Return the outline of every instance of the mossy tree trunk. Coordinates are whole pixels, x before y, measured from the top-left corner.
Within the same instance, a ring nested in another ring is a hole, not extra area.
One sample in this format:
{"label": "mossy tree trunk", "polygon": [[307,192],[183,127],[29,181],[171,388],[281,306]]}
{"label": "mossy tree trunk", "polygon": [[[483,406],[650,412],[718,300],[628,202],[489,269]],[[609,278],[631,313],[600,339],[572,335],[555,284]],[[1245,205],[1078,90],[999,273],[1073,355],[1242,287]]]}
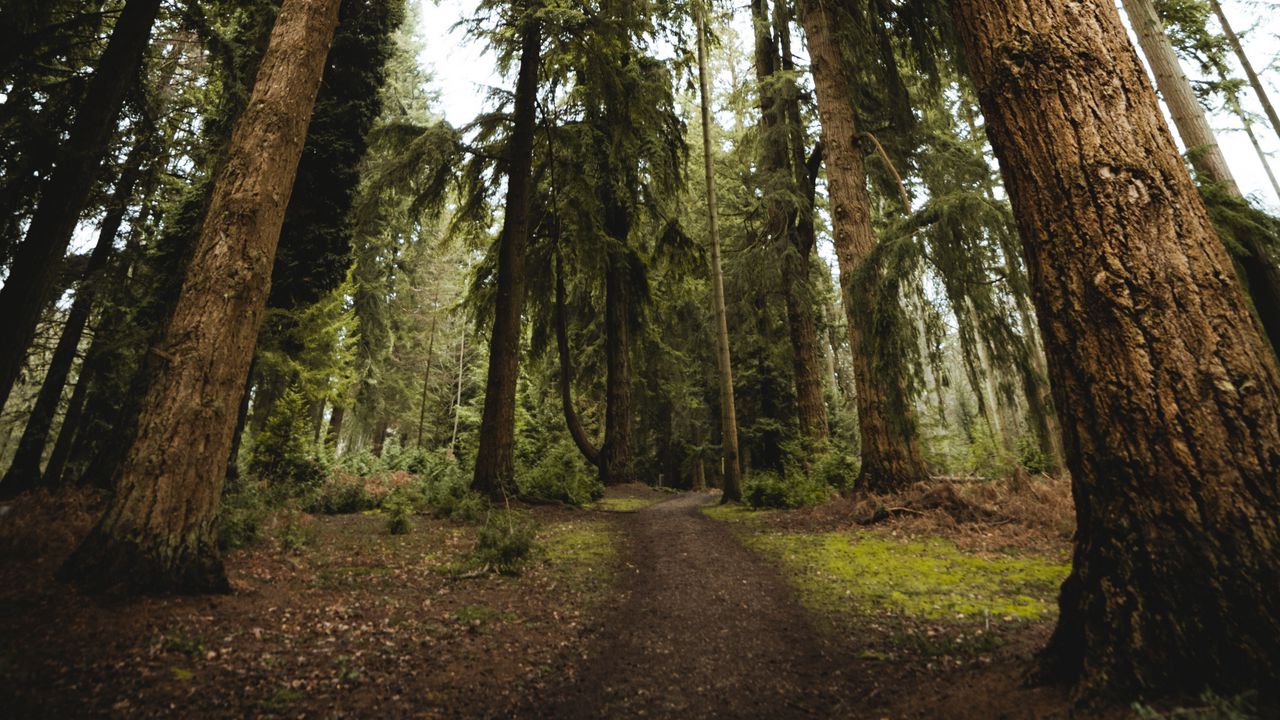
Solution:
{"label": "mossy tree trunk", "polygon": [[857,141],[858,134],[852,89],[845,73],[845,62],[833,28],[834,9],[822,3],[810,0],[800,7],[801,22],[808,40],[821,125],[835,248],[839,267],[843,302],[848,326],[860,430],[862,463],[859,484],[874,491],[894,490],[928,477],[920,449],[914,412],[906,391],[893,374],[881,375],[875,371],[875,338],[868,336],[878,294],[877,284],[861,278],[877,241],[872,227],[864,159]]}
{"label": "mossy tree trunk", "polygon": [[1225,691],[1262,686],[1280,676],[1280,607],[1272,600],[1280,580],[1280,372],[1249,314],[1230,264],[1158,109],[1155,95],[1110,0],[991,2],[987,0],[953,0],[953,14],[1020,229],[1056,404],[1060,411],[1077,515],[1073,568],[1060,597],[1061,618],[1043,658],[1046,673],[1078,682],[1079,691],[1197,690],[1207,684]]}
{"label": "mossy tree trunk", "polygon": [[229,589],[215,537],[215,523],[236,416],[266,304],[273,259],[312,110],[337,22],[340,0],[284,0],[246,110],[236,127],[225,166],[221,169],[181,294],[162,344],[151,351],[166,362],[144,400],[138,433],[117,476],[116,492],[103,518],[63,566],[62,575],[91,590],[119,586],[135,592],[209,592]]}
{"label": "mossy tree trunk", "polygon": [[521,53],[514,104],[514,122],[509,147],[509,167],[505,217],[498,249],[497,295],[494,325],[490,340],[489,362],[484,405],[479,433],[479,445],[472,483],[473,489],[497,501],[514,492],[515,404],[521,338],[520,321],[525,292],[525,253],[530,227],[531,170],[536,116],[537,81],[541,54],[541,34],[536,20],[529,17],[522,28]]}

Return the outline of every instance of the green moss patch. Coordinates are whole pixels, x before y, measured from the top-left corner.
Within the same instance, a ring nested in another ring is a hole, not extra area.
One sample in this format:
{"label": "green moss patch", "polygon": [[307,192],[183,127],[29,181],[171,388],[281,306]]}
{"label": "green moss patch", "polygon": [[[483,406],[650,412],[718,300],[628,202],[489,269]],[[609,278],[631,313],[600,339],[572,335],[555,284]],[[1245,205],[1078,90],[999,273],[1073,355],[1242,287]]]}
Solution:
{"label": "green moss patch", "polygon": [[615,533],[611,523],[606,520],[574,520],[545,525],[539,532],[538,540],[551,571],[556,574],[577,577],[587,576],[602,577],[610,573],[617,554]]}
{"label": "green moss patch", "polygon": [[667,498],[612,497],[602,499],[589,506],[593,509],[608,512],[635,512]]}
{"label": "green moss patch", "polygon": [[806,603],[821,611],[884,611],[928,621],[977,619],[1006,620],[1037,620],[1051,616],[1056,610],[1055,600],[1058,589],[1070,570],[1067,564],[1037,557],[981,556],[961,551],[945,539],[904,540],[888,539],[863,531],[808,534],[770,530],[754,513],[737,506],[721,506],[704,510],[709,517],[734,523],[748,544],[781,564],[798,587]]}

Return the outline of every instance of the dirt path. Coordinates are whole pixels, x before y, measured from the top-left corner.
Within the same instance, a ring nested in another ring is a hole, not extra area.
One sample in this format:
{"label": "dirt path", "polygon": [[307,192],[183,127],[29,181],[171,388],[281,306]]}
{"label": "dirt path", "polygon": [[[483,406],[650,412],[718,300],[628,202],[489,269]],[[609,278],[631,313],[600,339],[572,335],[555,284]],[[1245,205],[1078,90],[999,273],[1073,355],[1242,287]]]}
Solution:
{"label": "dirt path", "polygon": [[685,494],[627,516],[623,523],[624,541],[619,606],[605,617],[600,634],[589,644],[578,667],[566,670],[566,682],[543,697],[535,697],[521,716],[568,718],[633,717],[850,717],[858,688],[847,675],[849,661],[816,634],[790,588],[766,562],[746,549],[727,529],[702,515],[699,508],[713,499],[706,495]]}

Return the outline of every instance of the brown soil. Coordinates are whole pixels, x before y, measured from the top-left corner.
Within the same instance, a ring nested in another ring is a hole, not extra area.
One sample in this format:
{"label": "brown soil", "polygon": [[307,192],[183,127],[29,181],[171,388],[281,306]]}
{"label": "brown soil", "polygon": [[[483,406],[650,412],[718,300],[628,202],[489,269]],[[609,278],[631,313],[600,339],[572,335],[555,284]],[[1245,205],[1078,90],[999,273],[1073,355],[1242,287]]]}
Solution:
{"label": "brown soil", "polygon": [[[887,661],[881,651],[895,642],[895,630],[874,617],[838,624],[808,612],[774,566],[743,546],[727,525],[704,517],[698,508],[719,499],[716,495],[656,493],[639,486],[610,490],[612,496],[662,500],[636,512],[612,513],[545,507],[531,509],[542,523],[605,522],[621,541],[616,570],[583,574],[543,559],[518,578],[494,576],[465,580],[440,571],[463,556],[474,541],[474,528],[421,517],[409,536],[387,536],[379,516],[308,518],[310,543],[297,553],[266,546],[228,558],[235,594],[215,598],[86,598],[53,581],[51,573],[85,527],[43,533],[52,543],[23,554],[10,545],[0,560],[0,717],[516,717],[953,718],[961,720],[1004,718],[1127,717],[1124,708],[1074,713],[1064,688],[1024,689],[1020,683],[1049,626],[1034,624],[981,662],[951,663],[905,649]],[[816,527],[841,524],[831,509],[779,514],[774,522]],[[877,525],[876,533],[945,531],[945,521],[927,529],[913,516]],[[70,516],[84,526],[94,514],[79,500]],[[50,506],[26,508],[28,520],[42,521]]]}

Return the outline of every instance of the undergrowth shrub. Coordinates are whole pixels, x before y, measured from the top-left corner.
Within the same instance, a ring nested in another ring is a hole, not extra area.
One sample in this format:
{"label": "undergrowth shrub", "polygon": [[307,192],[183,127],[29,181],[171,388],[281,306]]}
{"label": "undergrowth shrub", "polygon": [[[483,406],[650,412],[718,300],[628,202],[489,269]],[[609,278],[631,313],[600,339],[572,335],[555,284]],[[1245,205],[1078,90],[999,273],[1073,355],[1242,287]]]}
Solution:
{"label": "undergrowth shrub", "polygon": [[519,496],[528,500],[559,502],[578,507],[587,505],[603,496],[604,488],[596,473],[592,472],[576,447],[570,442],[561,441],[550,446],[532,467],[517,474],[517,488]]}
{"label": "undergrowth shrub", "polygon": [[329,468],[322,458],[317,455],[311,442],[311,411],[304,396],[290,386],[273,409],[264,428],[255,439],[249,462],[249,472],[253,477],[276,484],[306,489],[320,484],[328,474]]}
{"label": "undergrowth shrub", "polygon": [[303,509],[310,513],[321,514],[351,514],[373,509],[379,505],[378,500],[368,491],[366,478],[338,473],[316,486],[303,499]]}
{"label": "undergrowth shrub", "polygon": [[842,491],[851,491],[859,475],[859,466],[852,454],[836,448],[832,448],[821,454],[813,464],[809,474],[811,480],[820,485],[824,485]]}
{"label": "undergrowth shrub", "polygon": [[797,472],[784,476],[771,471],[755,471],[746,479],[744,498],[751,507],[759,509],[764,508],[793,509],[822,503],[829,499],[831,491],[828,485],[814,478],[812,474]]}
{"label": "undergrowth shrub", "polygon": [[415,511],[414,492],[407,490],[392,490],[385,498],[382,505],[382,509],[386,515],[386,529],[389,534],[396,535],[408,534],[413,529],[413,522],[412,517]]}
{"label": "undergrowth shrub", "polygon": [[476,545],[469,558],[471,565],[482,570],[490,570],[509,575],[518,574],[530,558],[534,547],[535,531],[532,522],[520,513],[509,510],[498,510],[489,514],[484,524],[479,531]]}
{"label": "undergrowth shrub", "polygon": [[262,538],[276,504],[265,482],[248,479],[243,479],[234,485],[222,500],[219,522],[218,541],[220,548],[224,551],[245,547],[256,543]]}

